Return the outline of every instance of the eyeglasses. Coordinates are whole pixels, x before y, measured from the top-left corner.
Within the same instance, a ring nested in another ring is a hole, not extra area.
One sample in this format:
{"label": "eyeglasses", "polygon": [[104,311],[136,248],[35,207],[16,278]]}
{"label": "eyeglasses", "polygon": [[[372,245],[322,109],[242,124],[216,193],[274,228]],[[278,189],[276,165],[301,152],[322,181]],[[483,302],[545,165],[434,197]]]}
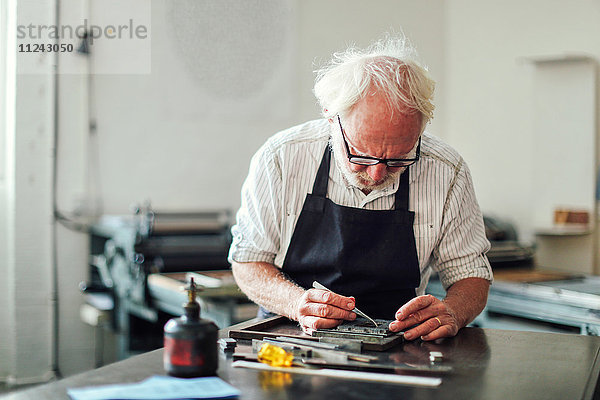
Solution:
{"label": "eyeglasses", "polygon": [[346,150],[349,162],[354,164],[366,166],[372,166],[381,163],[385,164],[388,167],[406,167],[411,165],[420,159],[420,155],[421,137],[419,137],[416,153],[414,158],[386,159],[382,159],[374,157],[357,155],[351,154],[349,146],[345,136],[345,132],[342,126],[340,116],[337,116]]}

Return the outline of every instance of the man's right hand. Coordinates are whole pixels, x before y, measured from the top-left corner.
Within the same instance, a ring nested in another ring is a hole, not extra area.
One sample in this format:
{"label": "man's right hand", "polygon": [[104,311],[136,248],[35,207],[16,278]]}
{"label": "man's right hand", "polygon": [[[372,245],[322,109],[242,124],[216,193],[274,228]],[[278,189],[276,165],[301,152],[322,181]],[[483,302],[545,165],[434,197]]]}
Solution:
{"label": "man's right hand", "polygon": [[318,289],[309,289],[303,294],[298,303],[297,308],[297,319],[305,333],[310,334],[316,329],[325,328],[332,328],[337,326],[345,320],[352,320],[356,319],[356,314],[351,311],[355,306],[355,299],[352,297],[347,297],[339,295],[330,291]]}

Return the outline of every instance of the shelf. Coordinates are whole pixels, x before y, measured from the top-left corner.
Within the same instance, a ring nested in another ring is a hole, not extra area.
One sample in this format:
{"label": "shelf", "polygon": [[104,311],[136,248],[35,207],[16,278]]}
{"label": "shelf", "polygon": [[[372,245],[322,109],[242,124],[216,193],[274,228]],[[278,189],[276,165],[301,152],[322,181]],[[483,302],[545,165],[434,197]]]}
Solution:
{"label": "shelf", "polygon": [[591,55],[585,54],[571,54],[565,53],[567,54],[545,55],[520,57],[517,59],[520,63],[541,64],[562,63],[569,62],[596,62],[596,58]]}
{"label": "shelf", "polygon": [[583,236],[592,234],[592,229],[587,225],[575,225],[573,226],[559,226],[544,228],[539,228],[535,230],[535,235],[538,236]]}

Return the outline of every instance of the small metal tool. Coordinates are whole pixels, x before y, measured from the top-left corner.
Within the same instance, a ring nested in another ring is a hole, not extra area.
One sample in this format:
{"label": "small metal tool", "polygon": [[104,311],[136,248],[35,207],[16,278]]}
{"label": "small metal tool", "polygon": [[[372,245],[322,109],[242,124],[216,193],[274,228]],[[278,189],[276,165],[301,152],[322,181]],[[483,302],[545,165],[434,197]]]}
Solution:
{"label": "small metal tool", "polygon": [[438,351],[430,351],[429,354],[429,359],[431,363],[435,363],[440,362],[443,360],[443,353],[442,353]]}
{"label": "small metal tool", "polygon": [[218,341],[221,351],[226,352],[224,353],[232,352],[234,351],[237,344],[237,340],[230,338],[222,338],[218,340]]}
{"label": "small metal tool", "polygon": [[[359,309],[355,307],[352,311],[366,319],[372,323],[376,327],[379,325],[371,318],[363,312],[359,310]],[[312,285],[313,287],[314,288],[333,292],[315,280]]]}

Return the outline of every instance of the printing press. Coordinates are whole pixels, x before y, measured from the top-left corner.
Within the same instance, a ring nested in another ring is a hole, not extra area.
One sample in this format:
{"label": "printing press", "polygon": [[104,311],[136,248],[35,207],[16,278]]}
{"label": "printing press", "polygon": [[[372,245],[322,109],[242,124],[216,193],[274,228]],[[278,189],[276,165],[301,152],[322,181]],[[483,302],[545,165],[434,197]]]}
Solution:
{"label": "printing press", "polygon": [[[180,315],[185,294],[179,291],[180,282],[185,281],[187,272],[230,270],[227,256],[231,240],[231,213],[226,210],[206,212],[174,213],[155,212],[148,207],[136,210],[134,215],[116,216],[104,216],[90,228],[90,268],[88,281],[80,285],[86,296],[87,305],[106,312],[110,315],[110,329],[117,334],[118,358],[124,358],[134,354],[161,347],[165,322],[174,315]],[[225,326],[238,322],[231,311],[239,304],[249,302],[233,283],[228,291],[215,293],[214,289],[206,288],[204,299],[200,299],[204,315]]]}

